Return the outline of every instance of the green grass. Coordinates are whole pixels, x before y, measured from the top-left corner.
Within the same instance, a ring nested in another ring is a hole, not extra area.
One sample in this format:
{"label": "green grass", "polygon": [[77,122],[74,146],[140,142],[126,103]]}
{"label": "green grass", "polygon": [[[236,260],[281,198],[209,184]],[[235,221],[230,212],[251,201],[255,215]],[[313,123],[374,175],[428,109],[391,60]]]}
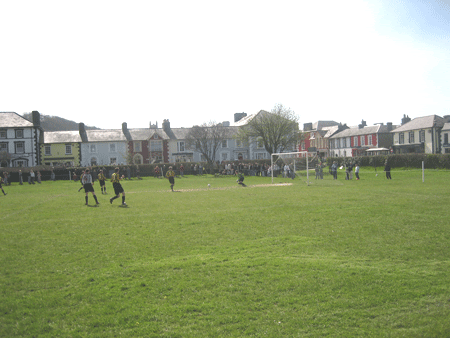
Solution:
{"label": "green grass", "polygon": [[167,180],[150,178],[123,182],[128,208],[120,207],[120,198],[111,205],[112,187],[108,182],[108,196],[102,195],[96,182],[95,186],[101,207],[85,207],[83,192],[78,192],[79,182],[44,182],[40,185],[12,185],[4,188],[8,195],[0,197],[2,213],[0,245],[0,337],[327,337],[450,337],[450,230],[447,207],[450,202],[448,187],[450,173],[446,171],[427,171],[425,182],[420,171],[392,170],[392,181],[387,181],[381,171],[376,177],[372,168],[361,168],[361,181],[345,181],[341,170],[337,182],[326,175],[324,180],[315,180],[312,174],[309,187],[303,178],[294,180],[276,179],[276,183],[292,183],[292,185],[270,186],[270,178],[246,177],[247,188],[239,187],[233,177],[188,177],[176,180],[175,193],[171,193]]}

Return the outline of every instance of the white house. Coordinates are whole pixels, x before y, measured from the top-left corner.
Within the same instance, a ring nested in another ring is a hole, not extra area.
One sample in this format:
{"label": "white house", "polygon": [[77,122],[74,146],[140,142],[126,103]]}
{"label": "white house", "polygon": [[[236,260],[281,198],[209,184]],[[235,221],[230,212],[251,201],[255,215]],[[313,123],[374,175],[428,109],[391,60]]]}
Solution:
{"label": "white house", "polygon": [[118,164],[116,165],[127,164],[127,140],[122,130],[123,129],[105,130],[85,130],[84,124],[80,122],[80,134],[82,142],[80,148],[80,162],[81,166],[105,165]]}
{"label": "white house", "polygon": [[1,166],[8,167],[32,167],[40,164],[40,144],[42,141],[43,131],[40,125],[40,114],[36,111],[32,111],[32,117],[33,123],[14,112],[0,112],[0,146]]}
{"label": "white house", "polygon": [[411,120],[408,116],[403,117],[401,126],[391,131],[393,134],[393,145],[394,153],[422,153],[433,154],[440,153],[441,146],[440,137],[440,133],[445,121],[442,117],[435,115],[428,115],[430,116],[419,117]]}

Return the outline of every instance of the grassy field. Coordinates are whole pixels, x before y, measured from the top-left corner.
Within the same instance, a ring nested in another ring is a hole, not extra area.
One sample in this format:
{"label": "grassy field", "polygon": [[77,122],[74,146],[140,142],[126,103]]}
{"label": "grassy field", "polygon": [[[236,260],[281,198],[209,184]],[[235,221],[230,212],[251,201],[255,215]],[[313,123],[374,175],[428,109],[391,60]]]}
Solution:
{"label": "grassy field", "polygon": [[313,180],[308,187],[303,178],[294,180],[276,179],[276,185],[271,185],[268,177],[246,177],[247,188],[238,186],[234,178],[192,177],[176,179],[175,192],[170,192],[168,180],[151,178],[123,182],[128,207],[121,207],[119,198],[111,206],[112,186],[108,183],[108,195],[101,195],[98,183],[94,185],[101,205],[95,208],[93,197],[89,198],[90,207],[84,206],[84,192],[77,192],[80,183],[65,181],[20,186],[15,183],[4,188],[8,195],[0,197],[2,216],[0,226],[0,337],[450,337],[450,227],[448,217],[450,172],[444,171],[429,171],[423,184],[421,171],[392,171],[393,180],[386,180],[382,174],[375,176],[372,168],[361,168],[361,180],[345,181],[341,171],[337,182],[326,175],[324,180]]}

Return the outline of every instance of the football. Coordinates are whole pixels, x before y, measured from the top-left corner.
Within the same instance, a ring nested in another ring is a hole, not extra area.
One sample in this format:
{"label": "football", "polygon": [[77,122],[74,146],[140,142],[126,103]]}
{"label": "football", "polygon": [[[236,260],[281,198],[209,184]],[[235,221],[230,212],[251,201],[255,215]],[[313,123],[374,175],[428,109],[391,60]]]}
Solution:
{"label": "football", "polygon": [[209,187],[212,185],[208,184],[208,188]]}

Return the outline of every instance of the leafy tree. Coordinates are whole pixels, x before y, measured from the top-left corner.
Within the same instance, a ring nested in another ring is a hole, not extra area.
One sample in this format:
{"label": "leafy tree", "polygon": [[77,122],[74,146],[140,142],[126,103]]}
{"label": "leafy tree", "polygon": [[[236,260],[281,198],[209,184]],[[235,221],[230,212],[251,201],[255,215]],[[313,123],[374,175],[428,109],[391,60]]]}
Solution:
{"label": "leafy tree", "polygon": [[229,138],[230,134],[229,128],[223,126],[222,124],[211,121],[212,122],[205,123],[199,126],[197,125],[192,127],[189,131],[186,137],[186,141],[187,147],[202,154],[207,162],[211,172],[213,170],[217,153],[223,141]]}
{"label": "leafy tree", "polygon": [[10,153],[9,152],[4,150],[5,151],[0,151],[0,165],[4,163],[7,164],[8,164],[12,157]]}
{"label": "leafy tree", "polygon": [[237,137],[243,141],[251,139],[256,140],[260,140],[263,144],[267,152],[272,153],[291,151],[297,151],[296,147],[299,137],[298,117],[296,115],[290,108],[286,108],[282,105],[278,104],[269,112],[262,110],[258,113],[239,129]]}

